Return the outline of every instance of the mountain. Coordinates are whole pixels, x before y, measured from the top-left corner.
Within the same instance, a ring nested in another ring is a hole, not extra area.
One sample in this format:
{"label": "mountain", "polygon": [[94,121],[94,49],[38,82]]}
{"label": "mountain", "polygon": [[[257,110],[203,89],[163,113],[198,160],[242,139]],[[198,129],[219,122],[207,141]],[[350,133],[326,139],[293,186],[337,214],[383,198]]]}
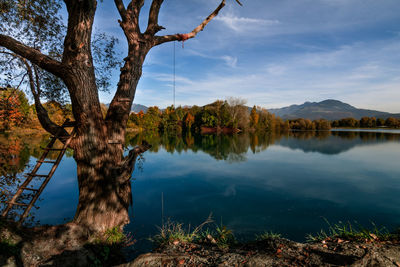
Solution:
{"label": "mountain", "polygon": [[312,120],[317,119],[321,119],[334,120],[351,117],[359,120],[363,117],[372,117],[381,118],[385,119],[389,117],[393,117],[400,118],[400,114],[394,114],[386,112],[364,109],[359,109],[346,103],[337,100],[329,99],[319,102],[306,102],[300,105],[293,105],[286,107],[275,109],[269,109],[268,111],[284,119],[290,119],[303,118]]}
{"label": "mountain", "polygon": [[137,113],[138,113],[142,110],[145,114],[147,111],[148,107],[145,106],[140,104],[132,104],[131,111]]}
{"label": "mountain", "polygon": [[[142,109],[144,113],[146,113],[148,108],[148,107],[145,106],[140,104],[132,104],[131,111],[132,112],[139,113]],[[110,104],[105,104],[107,107],[108,108]]]}

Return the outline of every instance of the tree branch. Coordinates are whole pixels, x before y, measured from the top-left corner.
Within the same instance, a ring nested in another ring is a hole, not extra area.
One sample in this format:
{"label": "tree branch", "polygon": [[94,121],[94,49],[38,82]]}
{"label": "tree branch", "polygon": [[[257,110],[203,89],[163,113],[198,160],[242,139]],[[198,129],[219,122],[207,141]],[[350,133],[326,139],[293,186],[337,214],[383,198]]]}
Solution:
{"label": "tree branch", "polygon": [[127,12],[123,3],[122,0],[114,0],[114,2],[120,15],[122,19],[122,20],[126,21],[127,19]]}
{"label": "tree branch", "polygon": [[59,77],[63,77],[63,73],[64,68],[63,64],[55,60],[48,56],[41,53],[40,51],[25,45],[11,37],[1,34],[0,35],[0,45],[12,51],[16,54],[22,57],[27,59],[33,63],[37,65],[43,69]]}
{"label": "tree branch", "polygon": [[199,32],[203,30],[208,23],[215,17],[217,16],[219,12],[225,5],[226,0],[222,0],[222,1],[218,7],[199,25],[192,31],[189,33],[183,34],[179,34],[160,36],[155,36],[154,43],[155,41],[154,46],[159,45],[166,42],[175,41],[185,41],[189,39],[194,38]]}
{"label": "tree branch", "polygon": [[[64,142],[69,136],[68,132],[63,128],[56,124],[50,119],[47,111],[41,103],[40,98],[40,86],[37,67],[35,65],[33,71],[27,60],[23,57],[17,54],[6,52],[0,52],[6,54],[7,54],[22,61],[26,68],[27,73],[24,76],[28,73],[30,89],[34,98],[36,112],[40,123],[45,130],[51,134],[60,136],[60,141]],[[36,86],[34,85],[36,80]],[[34,75],[34,71],[35,73],[35,78]]]}
{"label": "tree branch", "polygon": [[134,147],[133,149],[129,151],[129,153],[127,157],[125,157],[124,161],[121,165],[120,170],[121,175],[119,177],[124,181],[120,181],[120,182],[124,182],[127,180],[129,180],[133,171],[136,160],[138,156],[146,151],[152,147],[152,146],[145,141],[142,141],[142,144]]}
{"label": "tree branch", "polygon": [[166,28],[159,25],[158,24],[158,19],[161,6],[163,2],[163,0],[153,0],[151,6],[149,14],[148,25],[145,34],[148,34],[153,35],[159,31]]}

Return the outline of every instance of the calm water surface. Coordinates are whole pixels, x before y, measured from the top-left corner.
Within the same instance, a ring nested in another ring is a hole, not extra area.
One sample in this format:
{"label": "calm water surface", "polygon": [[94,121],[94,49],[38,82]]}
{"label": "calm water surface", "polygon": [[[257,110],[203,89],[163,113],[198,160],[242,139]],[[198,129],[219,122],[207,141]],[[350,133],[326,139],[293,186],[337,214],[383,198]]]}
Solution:
{"label": "calm water surface", "polygon": [[[391,229],[400,226],[400,134],[376,132],[296,132],[280,136],[264,134],[255,135],[218,136],[214,135],[181,137],[152,135],[128,136],[127,145],[132,146],[144,139],[154,146],[136,166],[132,181],[133,205],[130,210],[131,222],[126,228],[138,241],[133,249],[144,251],[151,248],[146,238],[155,233],[162,217],[193,225],[201,224],[212,212],[215,221],[233,229],[236,237],[241,240],[254,239],[255,235],[267,230],[278,232],[290,239],[304,242],[306,234],[314,233],[327,226],[323,218],[331,222],[345,221],[356,222],[368,226],[373,222]],[[57,224],[73,218],[78,200],[78,192],[75,161],[70,157],[65,156],[54,176],[43,193],[31,220],[45,224]],[[20,150],[15,150],[13,158],[17,163],[7,169],[8,175],[12,173],[19,177],[28,163],[32,165],[40,154],[35,145],[47,143],[45,137],[18,140]],[[3,148],[14,144],[13,138],[1,136],[1,143]],[[6,188],[12,191],[15,186],[11,185]],[[163,197],[164,210],[160,209]]]}

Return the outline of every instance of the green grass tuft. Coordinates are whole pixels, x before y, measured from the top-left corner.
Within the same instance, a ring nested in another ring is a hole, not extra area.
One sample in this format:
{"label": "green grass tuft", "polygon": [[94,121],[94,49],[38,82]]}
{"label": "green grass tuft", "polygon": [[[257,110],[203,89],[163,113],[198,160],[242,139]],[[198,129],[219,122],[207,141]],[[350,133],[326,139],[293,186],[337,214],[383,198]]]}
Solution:
{"label": "green grass tuft", "polygon": [[270,240],[274,239],[281,238],[281,234],[270,231],[267,231],[259,235],[256,235],[256,240],[259,241]]}
{"label": "green grass tuft", "polygon": [[117,226],[107,230],[104,235],[105,236],[105,240],[107,244],[115,244],[122,243],[126,241],[126,237],[121,228]]}
{"label": "green grass tuft", "polygon": [[335,224],[330,224],[328,220],[324,218],[325,221],[328,225],[328,231],[322,230],[315,234],[308,234],[306,237],[307,242],[318,242],[330,238],[340,238],[346,240],[362,241],[366,241],[381,240],[381,241],[394,239],[398,239],[398,234],[394,234],[389,232],[385,227],[378,228],[375,223],[371,222],[372,226],[371,228],[367,228],[362,226],[357,223],[354,227],[350,222],[344,223],[340,221]]}
{"label": "green grass tuft", "polygon": [[201,224],[192,230],[190,226],[186,229],[182,223],[174,222],[169,220],[160,227],[158,227],[159,233],[150,238],[150,240],[159,246],[170,244],[177,242],[182,243],[187,243],[194,242],[202,236],[201,231],[204,225],[208,224],[212,222],[212,218],[210,214],[206,221]]}

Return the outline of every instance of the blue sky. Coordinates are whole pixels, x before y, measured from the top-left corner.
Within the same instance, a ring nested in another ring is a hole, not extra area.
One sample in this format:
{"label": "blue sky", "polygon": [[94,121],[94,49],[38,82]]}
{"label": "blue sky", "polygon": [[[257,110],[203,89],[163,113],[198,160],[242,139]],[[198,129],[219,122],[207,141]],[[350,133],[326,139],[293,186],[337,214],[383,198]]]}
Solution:
{"label": "blue sky", "polygon": [[[400,1],[393,0],[242,0],[243,7],[238,6],[234,0],[227,0],[227,4],[217,17],[194,39],[186,41],[183,49],[181,43],[176,43],[176,105],[203,105],[218,99],[226,99],[230,97],[239,97],[247,100],[248,105],[257,105],[267,108],[274,108],[311,101],[320,101],[326,99],[337,99],[358,107],[393,112],[400,112]],[[141,80],[136,91],[135,103],[151,106],[156,105],[162,107],[172,104],[173,96],[173,43],[167,43],[151,50],[146,59]],[[182,33],[190,31],[202,21],[221,2],[217,0],[165,0],[160,13],[159,24],[167,28],[159,34]],[[126,53],[126,42],[117,21],[118,14],[112,0],[106,0],[98,5],[94,27],[120,38],[119,48],[122,58]],[[142,27],[144,30],[150,1],[147,0],[142,12]],[[110,94],[100,93],[101,102],[110,103],[114,90]],[[118,79],[117,71],[110,76],[115,85]]]}

